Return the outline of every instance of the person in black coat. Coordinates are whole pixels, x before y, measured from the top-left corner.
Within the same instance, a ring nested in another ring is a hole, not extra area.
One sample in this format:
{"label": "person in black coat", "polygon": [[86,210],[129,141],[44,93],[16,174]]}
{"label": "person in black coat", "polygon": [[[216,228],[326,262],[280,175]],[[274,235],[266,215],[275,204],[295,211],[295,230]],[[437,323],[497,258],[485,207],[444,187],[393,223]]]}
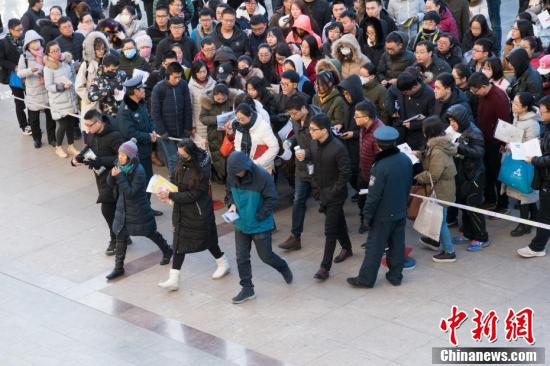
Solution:
{"label": "person in black coat", "polygon": [[55,40],[59,45],[62,52],[70,52],[73,57],[73,60],[79,63],[82,61],[83,55],[83,48],[84,36],[83,34],[74,32],[71,20],[67,17],[61,17],[58,22],[59,26],[60,34]]}
{"label": "person in black coat", "polygon": [[[354,114],[355,112],[355,106],[364,99],[360,76],[353,74],[339,84],[339,88],[346,101],[349,111],[349,117],[347,121],[344,121],[344,125],[340,132],[343,133],[339,137],[344,143],[348,151],[351,165],[350,185],[357,191],[357,181],[359,170],[359,128],[355,122]],[[351,198],[355,201],[359,198],[357,193]]]}
{"label": "person in black coat", "polygon": [[[532,188],[539,191],[539,208],[537,221],[544,224],[550,225],[550,96],[545,96],[540,101],[540,108],[541,118],[545,128],[542,137],[540,141],[542,156],[538,157],[526,157],[526,161],[534,166],[535,175],[532,184]],[[535,236],[529,245],[517,250],[517,254],[525,258],[540,257],[546,255],[545,249],[550,235],[550,230],[545,230],[537,227]]]}
{"label": "person in black coat", "polygon": [[162,252],[163,256],[160,264],[164,265],[170,262],[173,252],[162,235],[158,232],[154,215],[146,191],[147,182],[145,172],[138,158],[138,150],[135,138],[120,145],[118,152],[118,159],[108,175],[107,180],[108,185],[116,191],[117,198],[115,216],[113,224],[113,230],[116,235],[115,268],[105,277],[109,280],[122,276],[124,272],[124,262],[129,236],[145,236],[154,242]]}
{"label": "person in black coat", "polygon": [[158,46],[161,41],[170,35],[170,32],[168,22],[169,22],[168,9],[165,7],[158,7],[155,11],[155,20],[153,24],[147,28],[147,34],[151,37],[153,46],[152,47],[152,55],[157,55],[156,51]]}
{"label": "person in black coat", "polygon": [[363,212],[365,222],[370,226],[366,247],[365,256],[357,277],[351,277],[346,280],[352,287],[372,288],[375,284],[382,257],[387,246],[388,248],[386,255],[389,270],[386,274],[386,278],[393,286],[400,286],[403,277],[402,272],[405,261],[405,234],[407,203],[413,176],[411,160],[396,147],[399,134],[393,127],[383,126],[374,131],[374,137],[381,150],[376,156],[371,172],[367,198]]}
{"label": "person in black coat", "polygon": [[364,42],[362,42],[361,47],[362,52],[367,56],[374,65],[378,65],[381,57],[385,50],[384,46],[385,40],[381,22],[378,18],[371,17],[366,16],[361,23],[362,24],[363,36]]}
{"label": "person in black coat", "polygon": [[187,253],[194,253],[208,250],[216,260],[217,268],[212,275],[212,279],[218,279],[229,273],[230,267],[227,258],[221,250],[218,243],[218,237],[213,207],[212,198],[210,194],[211,159],[206,151],[198,147],[191,139],[185,138],[178,145],[178,159],[174,175],[170,179],[178,188],[177,192],[160,191],[157,195],[161,201],[173,201],[172,224],[174,228],[173,247],[175,253],[168,280],[160,283],[160,287],[173,291],[178,289],[180,271]]}
{"label": "person in black coat", "polygon": [[46,17],[44,12],[42,9],[44,2],[41,0],[28,0],[29,6],[28,10],[25,12],[21,18],[21,23],[25,32],[28,30],[32,30],[39,31],[39,27],[37,23],[38,20]]}
{"label": "person in black coat", "polygon": [[160,82],[153,88],[151,100],[151,114],[158,134],[162,136],[161,144],[169,171],[172,176],[177,158],[177,147],[175,142],[168,137],[182,138],[191,136],[192,130],[192,107],[189,89],[186,81],[182,79],[183,67],[175,61],[167,66],[166,73],[166,79]]}
{"label": "person in black coat", "polygon": [[62,15],[62,8],[56,5],[50,8],[49,16],[45,18],[37,20],[37,24],[39,28],[39,33],[44,39],[45,44],[56,39],[60,34],[58,22]]}
{"label": "person in black coat", "polygon": [[[13,18],[8,21],[8,32],[4,38],[0,40],[0,82],[3,84],[10,84],[10,78],[11,74],[15,74],[20,56],[23,52],[23,27],[20,20]],[[26,135],[32,135],[31,128],[28,124],[27,117],[25,111],[25,101],[18,99],[14,99],[17,119],[22,133]],[[10,85],[11,92],[14,97],[25,99],[24,88],[16,85]]]}
{"label": "person in black coat", "polygon": [[434,86],[434,92],[436,101],[433,110],[433,114],[439,116],[442,121],[446,121],[447,117],[446,113],[449,108],[454,105],[461,104],[467,109],[471,116],[473,116],[468,99],[464,93],[459,89],[457,87],[454,79],[451,73],[441,73],[436,79]]}
{"label": "person in black coat", "polygon": [[541,75],[531,66],[529,57],[526,50],[522,48],[517,48],[512,50],[506,58],[514,70],[514,77],[510,85],[507,90],[507,93],[511,100],[513,100],[516,94],[522,92],[528,92],[534,95],[535,99],[537,100],[541,98],[543,94],[542,79]]}
{"label": "person in black coat", "polygon": [[348,233],[346,220],[343,210],[343,206],[348,194],[347,186],[351,173],[351,164],[347,149],[340,141],[333,136],[331,128],[332,123],[326,114],[321,113],[311,117],[309,130],[313,141],[310,146],[312,158],[314,165],[313,171],[314,197],[320,200],[321,209],[325,214],[325,244],[324,253],[320,268],[313,277],[320,280],[326,280],[329,276],[337,240],[343,249],[333,261],[338,264],[353,255],[351,243]]}
{"label": "person in black coat", "polygon": [[[481,207],[483,200],[485,169],[483,159],[485,152],[485,142],[482,133],[475,124],[469,111],[463,104],[458,104],[450,107],[447,111],[448,120],[452,128],[462,135],[456,140],[457,148],[457,155],[455,158],[455,164],[457,169],[456,182],[456,202],[473,207]],[[471,245],[477,243],[483,248],[488,241],[488,234],[486,230],[485,219],[483,215],[470,211],[462,210],[462,224],[459,229],[462,235],[455,240],[459,243],[472,241]],[[453,212],[447,222],[453,219]],[[455,209],[454,216],[456,217],[457,213]]]}
{"label": "person in black coat", "polygon": [[197,50],[194,42],[185,35],[185,22],[183,18],[179,17],[171,17],[169,23],[169,28],[170,32],[169,36],[160,41],[156,49],[154,69],[157,69],[160,65],[162,61],[162,57],[166,51],[170,50],[174,44],[179,44],[183,52],[184,59],[188,64],[192,64],[194,58],[197,53]]}
{"label": "person in black coat", "polygon": [[142,77],[138,76],[126,81],[123,85],[127,89],[123,101],[119,106],[116,119],[118,128],[125,140],[128,140],[132,138],[136,139],[139,152],[139,159],[141,164],[145,170],[147,181],[153,176],[153,172],[151,156],[152,150],[152,145],[157,139],[154,129],[145,101],[145,86],[142,82]]}
{"label": "person in black coat", "polygon": [[83,165],[94,171],[98,193],[97,203],[101,204],[101,212],[106,221],[109,228],[110,236],[110,241],[105,255],[114,255],[116,240],[116,236],[112,228],[115,215],[116,205],[116,200],[113,189],[107,183],[107,177],[110,171],[114,166],[117,156],[118,150],[123,141],[121,134],[110,123],[108,117],[102,115],[99,111],[93,109],[84,114],[84,125],[87,131],[86,144],[79,154],[72,158],[71,164],[76,167]]}

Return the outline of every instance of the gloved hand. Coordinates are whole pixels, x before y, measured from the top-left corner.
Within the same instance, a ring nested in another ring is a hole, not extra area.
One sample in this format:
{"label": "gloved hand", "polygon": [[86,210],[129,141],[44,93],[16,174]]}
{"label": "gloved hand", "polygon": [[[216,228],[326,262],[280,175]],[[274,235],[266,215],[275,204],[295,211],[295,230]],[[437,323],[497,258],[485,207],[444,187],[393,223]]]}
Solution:
{"label": "gloved hand", "polygon": [[83,163],[89,167],[89,169],[98,169],[102,166],[101,162],[97,159],[93,160],[87,160],[83,162]]}

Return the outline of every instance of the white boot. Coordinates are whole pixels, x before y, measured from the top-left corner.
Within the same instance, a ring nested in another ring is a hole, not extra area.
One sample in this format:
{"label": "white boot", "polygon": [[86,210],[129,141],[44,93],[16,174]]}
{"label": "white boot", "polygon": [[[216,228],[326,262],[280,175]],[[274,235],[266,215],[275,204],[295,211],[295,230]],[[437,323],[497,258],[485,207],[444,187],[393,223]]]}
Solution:
{"label": "white boot", "polygon": [[69,144],[67,149],[67,153],[70,155],[75,156],[79,154],[79,150],[77,150],[73,144]]}
{"label": "white boot", "polygon": [[223,256],[216,260],[217,267],[216,271],[212,274],[212,279],[217,279],[221,278],[227,274],[228,274],[230,270],[230,266],[225,254]]}
{"label": "white boot", "polygon": [[178,290],[179,284],[179,278],[180,270],[174,269],[170,269],[169,273],[169,277],[166,281],[158,283],[158,287],[159,286],[166,289],[170,291],[174,291]]}

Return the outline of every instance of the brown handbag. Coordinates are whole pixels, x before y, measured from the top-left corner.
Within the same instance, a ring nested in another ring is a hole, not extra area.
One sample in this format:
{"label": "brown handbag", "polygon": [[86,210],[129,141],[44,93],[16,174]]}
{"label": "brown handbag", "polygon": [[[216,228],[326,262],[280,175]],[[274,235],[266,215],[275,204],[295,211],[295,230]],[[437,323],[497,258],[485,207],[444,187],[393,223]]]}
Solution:
{"label": "brown handbag", "polygon": [[[423,200],[417,197],[414,197],[409,195],[408,199],[407,208],[407,218],[411,220],[415,220],[418,215],[419,210],[421,204]],[[410,190],[410,194],[414,194],[422,196],[428,196],[427,191],[425,185],[413,185]]]}

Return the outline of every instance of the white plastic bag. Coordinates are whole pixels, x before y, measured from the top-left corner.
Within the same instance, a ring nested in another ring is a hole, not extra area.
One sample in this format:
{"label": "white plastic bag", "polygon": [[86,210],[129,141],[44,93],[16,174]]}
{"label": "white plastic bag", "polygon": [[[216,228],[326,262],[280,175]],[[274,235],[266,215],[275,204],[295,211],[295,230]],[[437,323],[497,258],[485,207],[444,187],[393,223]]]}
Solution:
{"label": "white plastic bag", "polygon": [[[443,207],[433,200],[424,199],[420,206],[418,215],[414,223],[413,228],[422,235],[426,236],[436,241],[439,241],[440,234],[443,217]],[[431,198],[437,198],[435,192],[431,175],[430,173],[431,193]]]}

